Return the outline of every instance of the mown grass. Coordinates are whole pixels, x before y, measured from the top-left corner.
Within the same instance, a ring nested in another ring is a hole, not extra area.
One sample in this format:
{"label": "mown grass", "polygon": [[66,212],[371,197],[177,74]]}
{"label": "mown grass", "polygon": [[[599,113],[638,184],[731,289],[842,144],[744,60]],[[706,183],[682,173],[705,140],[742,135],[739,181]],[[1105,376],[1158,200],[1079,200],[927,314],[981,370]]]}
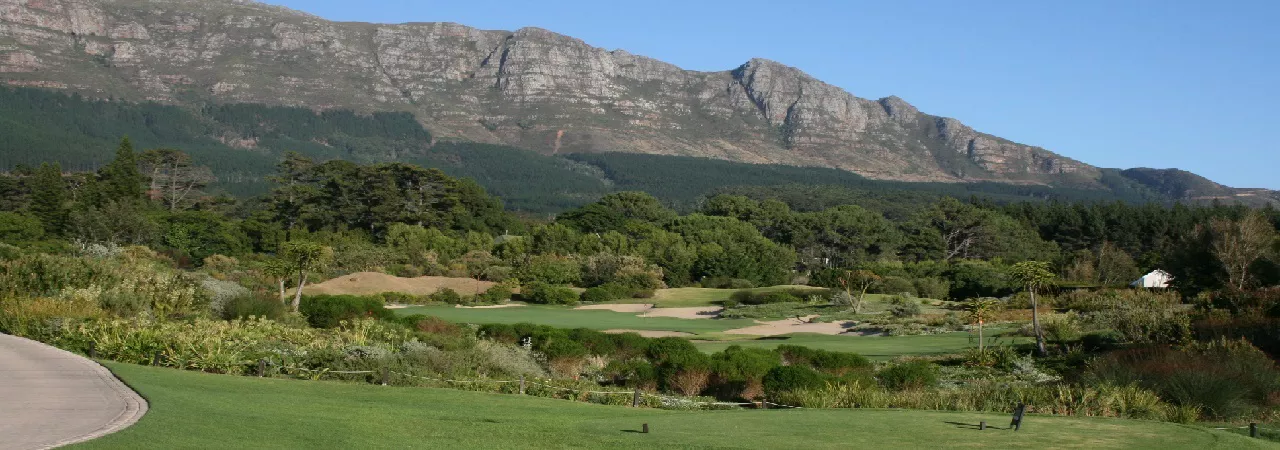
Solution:
{"label": "mown grass", "polygon": [[[423,388],[401,388],[331,382],[266,379],[197,373],[108,362],[109,368],[148,399],[150,410],[137,424],[120,432],[77,446],[90,449],[181,448],[557,448],[574,447],[607,448],[949,448],[1212,449],[1276,448],[1262,441],[1197,427],[1163,423],[1106,419],[1029,416],[1019,433],[1002,429],[975,430],[979,420],[998,427],[1008,424],[1008,415],[994,414],[890,410],[800,410],[681,412],[606,406],[530,397]],[[638,433],[647,422],[652,433]]]}
{"label": "mown grass", "polygon": [[457,308],[450,306],[421,306],[395,310],[400,315],[423,314],[437,317],[450,322],[483,324],[492,323],[518,323],[525,322],[564,328],[587,328],[601,330],[620,329],[677,331],[698,334],[716,332],[754,325],[751,320],[730,320],[686,319],[659,317],[641,317],[635,313],[622,313],[604,310],[576,310],[570,307],[529,305],[531,306],[489,309],[481,308]]}

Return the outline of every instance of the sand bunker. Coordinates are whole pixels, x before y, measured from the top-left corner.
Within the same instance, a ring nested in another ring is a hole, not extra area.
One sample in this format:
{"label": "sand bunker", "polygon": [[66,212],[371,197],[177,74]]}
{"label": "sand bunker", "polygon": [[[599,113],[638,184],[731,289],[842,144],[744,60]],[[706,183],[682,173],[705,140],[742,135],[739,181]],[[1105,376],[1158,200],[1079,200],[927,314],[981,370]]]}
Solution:
{"label": "sand bunker", "polygon": [[774,321],[762,322],[758,325],[723,331],[727,334],[733,334],[763,336],[774,336],[795,333],[810,333],[830,335],[837,335],[845,333],[846,329],[845,324],[841,322],[821,323],[812,323],[808,321],[818,316],[807,316],[800,318],[796,318]]}
{"label": "sand bunker", "polygon": [[724,308],[722,307],[684,307],[682,308],[656,308],[647,310],[642,316],[645,317],[665,317],[687,319],[710,319],[717,318]]}
{"label": "sand bunker", "polygon": [[310,295],[372,295],[387,292],[396,292],[413,295],[429,295],[442,288],[452,289],[463,295],[472,295],[478,292],[482,292],[492,287],[495,283],[466,278],[432,277],[404,278],[376,272],[361,272],[335,278],[321,283],[311,284],[305,287],[304,293]]}
{"label": "sand bunker", "polygon": [[490,305],[468,306],[459,305],[455,305],[455,308],[474,309],[494,309],[501,308],[518,307],[522,307],[526,305],[522,303],[505,303],[507,304]]}
{"label": "sand bunker", "polygon": [[595,305],[580,306],[574,309],[577,310],[605,310],[624,313],[643,313],[648,311],[653,308],[654,305],[650,304],[597,304]]}
{"label": "sand bunker", "polygon": [[602,332],[612,334],[636,333],[643,337],[649,338],[670,337],[682,337],[693,336],[692,333],[673,331],[647,330],[615,329],[608,330]]}

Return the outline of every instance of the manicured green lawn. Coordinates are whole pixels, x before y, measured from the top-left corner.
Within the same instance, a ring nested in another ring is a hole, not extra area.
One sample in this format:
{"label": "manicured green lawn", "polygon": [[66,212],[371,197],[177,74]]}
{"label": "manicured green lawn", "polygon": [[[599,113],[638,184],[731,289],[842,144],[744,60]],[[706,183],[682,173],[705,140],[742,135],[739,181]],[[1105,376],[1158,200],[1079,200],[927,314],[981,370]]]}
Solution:
{"label": "manicured green lawn", "polygon": [[[975,429],[979,420],[999,427],[1008,423],[1007,415],[889,410],[801,410],[678,412],[595,405],[519,396],[421,388],[402,388],[330,382],[279,380],[209,374],[111,363],[106,365],[148,399],[150,410],[136,425],[79,447],[118,449],[159,448],[539,448],[951,448],[1212,449],[1276,448],[1262,441],[1191,426],[1139,421],[1030,416],[1021,431]],[[650,424],[650,434],[638,433],[644,423]]]}
{"label": "manicured green lawn", "polygon": [[[872,359],[889,359],[900,356],[958,353],[977,345],[976,335],[965,332],[956,332],[930,335],[884,337],[872,336],[836,336],[812,334],[795,334],[756,339],[738,340],[743,336],[725,335],[712,335],[707,337],[714,340],[709,342],[699,341],[695,343],[702,351],[715,352],[732,345],[751,347],[773,348],[779,345],[796,345],[819,349],[857,353]],[[1022,343],[1024,338],[1001,338],[999,344]],[[697,340],[703,337],[692,338]]]}
{"label": "manicured green lawn", "polygon": [[600,330],[621,329],[680,331],[690,333],[709,333],[754,325],[750,320],[683,319],[659,317],[640,317],[635,313],[622,313],[604,310],[577,310],[567,307],[531,305],[531,306],[491,309],[469,308],[457,308],[449,306],[422,306],[395,310],[400,315],[423,314],[437,317],[451,322],[485,324],[490,323],[518,323],[525,322],[564,328],[587,328]]}

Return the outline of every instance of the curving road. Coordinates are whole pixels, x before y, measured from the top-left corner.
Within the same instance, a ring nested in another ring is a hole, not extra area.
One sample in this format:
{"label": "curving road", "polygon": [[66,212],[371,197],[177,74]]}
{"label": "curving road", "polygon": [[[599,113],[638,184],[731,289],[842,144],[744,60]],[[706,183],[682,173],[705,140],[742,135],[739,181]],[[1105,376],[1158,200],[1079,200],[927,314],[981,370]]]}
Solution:
{"label": "curving road", "polygon": [[93,361],[66,351],[23,338],[0,334],[0,450],[51,448],[85,441],[117,431],[131,425],[144,415],[148,406],[145,400],[117,379],[105,368]]}

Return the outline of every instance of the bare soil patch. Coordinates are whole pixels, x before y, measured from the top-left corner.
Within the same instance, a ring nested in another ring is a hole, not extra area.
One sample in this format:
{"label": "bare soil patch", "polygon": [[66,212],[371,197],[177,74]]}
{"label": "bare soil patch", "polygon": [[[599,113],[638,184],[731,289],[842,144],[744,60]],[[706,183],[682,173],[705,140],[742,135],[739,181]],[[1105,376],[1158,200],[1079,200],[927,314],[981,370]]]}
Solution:
{"label": "bare soil patch", "polygon": [[775,321],[759,322],[759,325],[723,331],[727,334],[734,334],[764,336],[773,336],[797,333],[811,333],[829,335],[837,335],[844,334],[847,330],[844,323],[840,322],[822,323],[809,322],[816,316],[807,316],[799,318],[794,318]]}
{"label": "bare soil patch", "polygon": [[643,337],[649,338],[670,337],[686,337],[695,335],[692,333],[673,331],[647,330],[616,329],[609,329],[602,332],[612,334],[636,333]]}
{"label": "bare soil patch", "polygon": [[470,295],[487,290],[496,283],[465,278],[437,277],[428,276],[413,278],[404,278],[376,272],[362,272],[342,276],[323,282],[305,286],[304,293],[310,295],[372,295],[388,292],[396,292],[413,295],[430,295],[442,288],[448,288],[465,295]]}

